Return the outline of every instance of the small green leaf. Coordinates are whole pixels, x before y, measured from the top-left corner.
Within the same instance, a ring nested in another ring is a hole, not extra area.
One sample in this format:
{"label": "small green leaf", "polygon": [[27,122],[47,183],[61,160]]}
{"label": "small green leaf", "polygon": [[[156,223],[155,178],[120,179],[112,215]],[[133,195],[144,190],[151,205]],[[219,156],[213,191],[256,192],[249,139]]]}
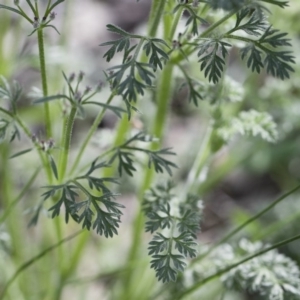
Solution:
{"label": "small green leaf", "polygon": [[2,8],[13,12],[18,14],[22,16],[24,15],[18,10],[14,8],[4,5],[0,4],[0,10]]}
{"label": "small green leaf", "polygon": [[66,99],[70,102],[72,103],[72,100],[67,96],[62,94],[58,94],[60,95],[49,96],[38,99],[34,101],[33,100],[33,104],[39,104],[48,102],[61,99]]}
{"label": "small green leaf", "polygon": [[109,25],[106,25],[108,31],[109,31],[119,34],[123,36],[130,36],[131,34],[125,31],[119,27],[111,24],[107,24]]}
{"label": "small green leaf", "polygon": [[[196,47],[200,49],[199,50],[197,56],[200,58],[199,61],[201,63],[200,68],[201,71],[204,70],[204,75],[208,78],[210,82],[217,83],[221,77],[224,69],[225,63],[225,59],[228,54],[227,47],[231,47],[230,44],[219,40],[211,39],[204,39],[205,40]],[[198,39],[202,41],[203,39]]]}
{"label": "small green leaf", "polygon": [[57,180],[58,180],[58,174],[56,164],[52,156],[50,154],[48,155],[51,168],[54,175]]}
{"label": "small green leaf", "polygon": [[82,105],[90,104],[97,105],[106,109],[110,110],[116,115],[120,118],[122,117],[122,113],[127,113],[127,110],[124,109],[116,106],[109,105],[104,103],[92,101],[85,101],[87,102],[82,102]]}
{"label": "small green leaf", "polygon": [[33,150],[33,148],[28,148],[30,149],[23,150],[14,154],[11,156],[10,155],[10,159],[20,156],[29,152]]}

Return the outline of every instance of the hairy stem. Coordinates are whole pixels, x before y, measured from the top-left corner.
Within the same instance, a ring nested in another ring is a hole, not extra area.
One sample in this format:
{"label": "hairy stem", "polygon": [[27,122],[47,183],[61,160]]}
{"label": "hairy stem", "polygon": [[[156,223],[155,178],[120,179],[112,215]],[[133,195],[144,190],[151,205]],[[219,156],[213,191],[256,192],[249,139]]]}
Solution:
{"label": "hairy stem", "polygon": [[72,107],[70,114],[67,120],[67,124],[65,128],[65,131],[63,141],[63,148],[61,154],[59,168],[59,179],[63,181],[66,171],[69,153],[73,127],[77,110],[77,108],[76,107]]}
{"label": "hairy stem", "polygon": [[[44,29],[40,28],[37,30],[38,42],[39,54],[40,64],[41,80],[42,84],[43,94],[44,97],[48,96],[47,76],[46,69],[45,56],[44,43],[44,39],[43,30]],[[51,119],[50,114],[49,103],[45,101],[44,106],[45,115],[46,129],[46,134],[48,138],[51,138],[52,136]]]}

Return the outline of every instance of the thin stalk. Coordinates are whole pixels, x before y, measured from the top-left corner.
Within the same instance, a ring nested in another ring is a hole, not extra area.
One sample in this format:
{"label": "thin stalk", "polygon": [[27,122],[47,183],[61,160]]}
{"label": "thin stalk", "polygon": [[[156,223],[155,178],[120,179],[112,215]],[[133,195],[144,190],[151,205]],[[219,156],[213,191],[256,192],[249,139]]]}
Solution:
{"label": "thin stalk", "polygon": [[252,239],[254,241],[265,240],[265,238],[267,238],[273,235],[274,232],[275,234],[275,236],[282,233],[283,230],[287,230],[285,228],[285,226],[295,224],[294,222],[299,221],[300,217],[300,212],[298,212],[296,213],[283,219],[284,220],[279,220],[276,222],[271,223],[269,226],[265,227],[260,231],[255,233],[255,234]]}
{"label": "thin stalk", "polygon": [[[40,64],[41,80],[42,84],[43,94],[44,97],[48,96],[47,76],[46,69],[45,56],[44,43],[43,28],[39,28],[37,31],[38,41],[39,54]],[[52,136],[51,119],[50,114],[49,103],[45,101],[44,106],[45,115],[46,129],[46,134],[48,138],[51,138]]]}
{"label": "thin stalk", "polygon": [[191,190],[193,186],[199,177],[201,172],[207,161],[211,153],[210,144],[211,138],[213,131],[213,130],[212,126],[209,126],[203,139],[201,145],[201,147],[196,158],[192,167],[188,175],[183,194],[184,198]]}
{"label": "thin stalk", "polygon": [[[44,154],[40,149],[38,144],[36,143],[34,143],[35,147],[37,151],[46,173],[47,178],[50,184],[52,181],[52,173],[51,168],[49,162],[47,158]],[[14,118],[22,129],[29,139],[32,139],[31,133],[27,126],[23,123],[22,119],[17,115],[15,115]]]}
{"label": "thin stalk", "polygon": [[164,32],[163,38],[164,40],[168,40],[170,32],[171,32],[172,25],[172,21],[174,18],[173,14],[169,13],[168,10],[170,11],[172,10],[172,6],[174,5],[171,1],[167,1],[164,7],[166,11],[165,12],[163,16],[163,20]]}
{"label": "thin stalk", "polygon": [[205,257],[207,256],[215,249],[220,245],[224,243],[230,239],[232,237],[239,232],[244,228],[250,224],[269,211],[283,200],[296,191],[300,188],[300,185],[297,185],[297,186],[281,196],[265,208],[243,223],[231,231],[224,237],[216,243],[205,253],[203,255],[198,257],[191,262],[191,265],[201,260]]}
{"label": "thin stalk", "polygon": [[66,130],[64,134],[63,148],[61,154],[59,168],[59,176],[60,180],[63,180],[64,176],[65,176],[67,165],[69,153],[73,127],[77,110],[77,108],[76,107],[72,107],[70,114],[67,121]]}
{"label": "thin stalk", "polygon": [[8,289],[11,285],[16,279],[19,275],[33,264],[35,263],[42,258],[47,254],[60,246],[68,241],[69,241],[74,238],[80,234],[85,231],[81,230],[61,240],[57,243],[47,248],[41,252],[40,253],[24,263],[18,268],[12,276],[7,282],[4,286],[4,287],[0,295],[0,299],[5,299],[2,297],[4,297]]}
{"label": "thin stalk", "polygon": [[[171,97],[171,91],[172,83],[170,79],[172,76],[173,69],[173,65],[167,63],[162,71],[160,79],[158,82],[157,91],[157,109],[152,131],[153,135],[161,140],[162,140],[164,130],[168,113],[169,101]],[[129,264],[137,259],[141,243],[141,239],[142,233],[144,229],[144,215],[141,209],[139,209],[136,217],[133,224],[133,238],[127,261]],[[154,173],[152,169],[147,169],[144,175],[144,179],[138,194],[138,198],[140,203],[142,203],[144,193],[151,185],[153,178]],[[135,284],[133,278],[132,272],[128,272],[124,280],[125,291],[124,295],[124,299],[129,299],[133,292]],[[153,150],[157,149],[159,145],[152,142],[151,149]]]}
{"label": "thin stalk", "polygon": [[77,244],[74,248],[74,252],[70,255],[69,263],[69,267],[63,273],[63,278],[64,284],[70,275],[72,275],[77,266],[79,262],[81,257],[82,257],[82,253],[85,248],[87,240],[91,237],[89,236],[91,236],[89,232],[85,232],[85,234],[81,235],[80,239],[79,239]]}
{"label": "thin stalk", "polygon": [[151,9],[148,22],[149,26],[148,27],[148,34],[151,38],[152,37],[156,36],[157,30],[160,23],[160,21],[163,15],[165,6],[167,2],[167,0],[153,0],[152,3]]}
{"label": "thin stalk", "polygon": [[173,299],[177,300],[181,299],[186,296],[197,290],[199,288],[208,282],[217,278],[244,263],[254,258],[262,255],[272,250],[273,250],[290,243],[296,240],[300,239],[300,234],[298,234],[298,235],[275,244],[264,249],[239,261],[239,262],[233,264],[220,270],[196,283],[189,288],[188,288],[183,292]]}
{"label": "thin stalk", "polygon": [[[70,174],[73,174],[76,169],[85,150],[90,140],[94,133],[97,129],[99,124],[103,118],[104,115],[106,111],[106,108],[103,108],[99,113],[95,119],[92,126],[90,128],[81,146],[78,154],[77,155],[73,165],[71,169]],[[106,102],[107,105],[109,105],[113,99],[115,95],[113,92],[112,92]]]}
{"label": "thin stalk", "polygon": [[184,10],[182,9],[184,8],[178,8],[180,9],[176,12],[175,19],[173,16],[173,22],[171,28],[170,33],[168,37],[171,42],[174,38],[175,32],[177,28],[179,21],[181,18]]}

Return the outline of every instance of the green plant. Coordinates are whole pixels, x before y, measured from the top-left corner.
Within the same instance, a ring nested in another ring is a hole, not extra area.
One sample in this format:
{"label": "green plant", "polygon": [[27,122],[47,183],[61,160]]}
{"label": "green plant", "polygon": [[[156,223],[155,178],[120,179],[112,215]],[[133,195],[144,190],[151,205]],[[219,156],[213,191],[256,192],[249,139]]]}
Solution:
{"label": "green plant", "polygon": [[[62,72],[60,90],[49,94],[49,87],[53,88],[46,66],[44,31],[52,29],[59,33],[53,24],[56,14],[53,10],[66,1],[27,1],[1,4],[1,8],[24,18],[33,28],[28,36],[37,36],[40,77],[43,94],[31,100],[35,110],[44,114],[44,133],[40,135],[33,134],[24,116],[20,102],[24,96],[20,84],[2,77],[0,113],[1,167],[2,181],[0,227],[1,254],[10,261],[0,278],[0,297],[10,299],[62,299],[65,290],[79,272],[85,250],[90,251],[93,228],[98,235],[116,238],[126,205],[119,203],[120,190],[124,187],[124,180],[134,179],[134,191],[138,199],[138,206],[131,224],[132,235],[124,261],[117,260],[116,268],[99,274],[96,278],[109,278],[107,285],[117,289],[108,296],[112,299],[193,299],[203,295],[201,288],[214,279],[220,278],[224,285],[218,295],[206,297],[222,297],[233,289],[256,294],[264,299],[299,299],[299,270],[295,262],[273,249],[300,239],[298,235],[265,247],[261,243],[241,242],[238,250],[222,245],[251,225],[290,195],[299,189],[299,185],[239,224],[229,233],[206,249],[203,245],[196,245],[202,219],[204,203],[201,199],[234,167],[250,157],[260,144],[257,137],[266,142],[274,143],[281,137],[271,114],[253,105],[245,109],[246,88],[226,74],[229,64],[229,54],[235,51],[248,69],[264,78],[274,77],[278,80],[288,80],[294,71],[295,59],[288,34],[273,27],[267,18],[270,11],[288,6],[288,1],[266,0],[217,0],[197,1],[153,0],[149,17],[147,34],[133,34],[109,23],[106,29],[119,37],[99,45],[106,48],[103,58],[114,65],[104,72],[105,82],[93,86],[83,84],[89,80],[82,71],[68,75]],[[190,106],[200,107],[204,114],[207,128],[200,147],[193,158],[186,176],[181,181],[179,163],[172,148],[164,145],[172,97],[184,89]],[[117,115],[119,122],[109,145],[97,151],[90,160],[86,150],[106,112]],[[97,108],[98,113],[88,131],[77,145],[72,144],[73,130],[76,119],[85,119],[90,107]],[[238,135],[247,136],[239,153],[215,170],[213,159],[226,148],[234,148],[239,139]],[[30,154],[34,159],[30,166],[32,174],[24,170],[19,194],[15,195],[13,173]],[[148,247],[149,263],[143,236],[144,226],[146,232],[155,233]],[[138,131],[133,128],[132,121],[141,115],[144,120],[144,129]],[[37,255],[28,260],[32,250],[22,249],[29,241]],[[43,266],[53,270],[48,282],[46,273],[39,276]],[[24,195],[35,200],[25,204],[20,202]],[[183,29],[179,29],[184,13],[188,14]],[[25,136],[30,147],[16,142]],[[106,92],[108,96],[105,102],[96,98]],[[39,281],[36,289],[31,288],[32,281]],[[142,103],[141,97],[149,98],[149,104]],[[2,237],[6,234],[10,237],[11,245]],[[36,231],[45,237],[36,240]],[[70,250],[65,242],[73,239]],[[19,217],[23,209],[29,216]],[[76,232],[77,224],[81,224],[82,231]],[[50,253],[55,253],[54,268]],[[26,223],[36,228],[25,229]],[[136,282],[139,278],[141,287],[137,289]],[[199,271],[199,265],[204,268],[207,272]],[[153,279],[152,267],[158,280]],[[158,29],[161,23],[163,27],[161,34]],[[34,275],[34,267],[40,272]],[[179,82],[179,88],[175,86],[175,81]],[[43,169],[44,175],[37,176]],[[57,118],[58,111],[62,118]]]}

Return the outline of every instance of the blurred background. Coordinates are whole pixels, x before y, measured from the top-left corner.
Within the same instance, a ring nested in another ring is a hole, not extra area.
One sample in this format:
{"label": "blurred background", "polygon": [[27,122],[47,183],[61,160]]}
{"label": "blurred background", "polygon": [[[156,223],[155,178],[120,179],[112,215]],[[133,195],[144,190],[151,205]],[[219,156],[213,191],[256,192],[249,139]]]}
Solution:
{"label": "blurred background", "polygon": [[[290,6],[282,10],[272,6],[269,18],[274,27],[288,33],[292,41],[294,54],[296,58],[295,72],[291,76],[290,80],[280,81],[264,74],[251,74],[240,59],[235,48],[231,51],[228,74],[241,90],[243,100],[236,102],[230,101],[223,113],[232,118],[240,111],[253,109],[270,113],[277,125],[278,139],[277,143],[270,143],[256,137],[238,136],[213,155],[199,183],[198,193],[205,203],[204,219],[201,225],[203,231],[199,235],[200,246],[216,240],[229,228],[240,224],[274,200],[281,193],[290,189],[300,182],[300,56],[300,0],[290,0]],[[62,70],[67,74],[82,71],[86,74],[86,84],[95,85],[105,79],[103,71],[110,66],[102,57],[106,49],[98,45],[104,42],[116,38],[106,30],[106,24],[112,23],[128,31],[145,34],[147,19],[151,4],[151,0],[144,0],[137,3],[136,0],[72,0],[58,6],[55,11],[57,15],[54,24],[61,34],[59,35],[53,30],[47,30],[46,55],[49,74],[49,92],[54,94],[62,89],[63,83],[61,74]],[[31,26],[17,16],[1,10],[0,27],[0,74],[9,80],[18,80],[23,87],[24,95],[20,104],[20,114],[30,126],[33,134],[43,136],[43,117],[31,103],[32,99],[40,93],[36,36],[28,36],[32,30]],[[130,226],[137,206],[135,193],[139,180],[138,176],[131,178],[125,176],[122,180],[120,201],[127,207],[118,238],[104,242],[95,234],[79,267],[81,281],[75,277],[73,282],[64,290],[63,299],[84,290],[85,299],[111,299],[105,288],[111,284],[112,276],[96,277],[104,271],[113,269],[118,263],[126,258],[125,254],[130,242]],[[186,90],[174,87],[173,97],[170,108],[171,112],[165,134],[164,144],[173,148],[177,154],[176,163],[180,166],[173,177],[179,186],[185,182],[210,120],[210,100],[201,102],[197,108],[188,102]],[[267,243],[273,243],[300,232],[300,196],[297,192],[281,203],[273,210],[246,228],[242,235],[254,240],[262,240]],[[118,121],[116,117],[107,113],[83,160],[82,164],[99,151],[112,139],[112,132]],[[14,188],[19,189],[28,177],[28,168],[37,163],[35,156],[29,155],[14,164],[10,164],[10,172],[14,178]],[[92,123],[97,112],[89,110],[86,119],[76,121],[72,149],[76,155],[76,147]],[[35,184],[21,204],[18,212],[29,210],[37,201],[38,194],[35,188],[42,185],[40,178]],[[295,242],[279,250],[300,263],[300,242]],[[132,120],[132,128],[137,130],[150,128],[150,117],[145,113]],[[154,112],[155,105],[150,92],[138,103],[138,109],[145,112]],[[19,151],[26,148],[31,142],[22,136],[21,142],[14,142],[12,151]],[[4,251],[8,251],[7,236],[5,227],[0,227],[0,237]],[[0,160],[0,190],[3,189],[1,179],[9,171]],[[231,294],[228,299],[260,299],[249,295]],[[190,67],[190,72],[201,80],[204,76],[199,73],[199,67],[195,64]],[[106,86],[99,96],[99,101],[105,100],[110,91]],[[33,237],[42,239],[39,229],[29,229]],[[56,126],[54,139],[59,136],[60,127]],[[6,202],[0,192],[0,208]],[[5,146],[0,146],[3,160],[5,150]],[[60,121],[61,113],[57,110],[56,119]],[[33,251],[29,246],[25,251],[29,253]],[[153,284],[153,274],[149,270],[151,281]],[[182,79],[178,74],[177,82],[181,83]],[[7,5],[12,1],[0,1]],[[228,96],[224,90],[224,99]]]}

